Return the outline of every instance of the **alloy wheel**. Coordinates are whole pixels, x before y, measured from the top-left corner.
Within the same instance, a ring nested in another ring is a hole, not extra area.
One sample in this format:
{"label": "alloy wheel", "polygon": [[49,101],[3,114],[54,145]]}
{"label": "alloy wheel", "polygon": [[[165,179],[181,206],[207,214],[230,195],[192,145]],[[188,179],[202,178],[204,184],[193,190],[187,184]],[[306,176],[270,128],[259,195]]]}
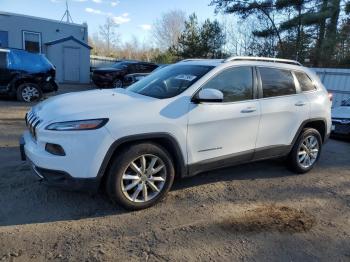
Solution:
{"label": "alloy wheel", "polygon": [[122,88],[123,86],[123,82],[119,79],[117,80],[115,80],[113,84],[114,86],[114,88]]}
{"label": "alloy wheel", "polygon": [[30,102],[35,100],[39,98],[40,96],[39,91],[35,87],[31,85],[28,85],[23,88],[21,93],[22,97],[25,102]]}
{"label": "alloy wheel", "polygon": [[123,173],[121,181],[122,192],[127,199],[133,202],[146,202],[151,200],[160,194],[165,184],[167,178],[167,174],[166,167],[162,159],[154,155],[148,154],[144,154],[133,160],[129,164]]}
{"label": "alloy wheel", "polygon": [[319,144],[318,139],[313,135],[309,135],[303,140],[299,147],[298,154],[298,161],[300,166],[306,169],[311,167],[316,161],[318,156],[320,147]]}

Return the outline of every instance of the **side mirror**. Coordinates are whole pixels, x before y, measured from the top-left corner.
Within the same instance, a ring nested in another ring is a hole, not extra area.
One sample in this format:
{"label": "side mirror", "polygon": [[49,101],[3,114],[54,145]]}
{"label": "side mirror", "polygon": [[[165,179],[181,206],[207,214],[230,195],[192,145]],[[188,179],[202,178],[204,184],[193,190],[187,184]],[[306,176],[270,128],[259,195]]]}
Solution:
{"label": "side mirror", "polygon": [[196,103],[207,102],[223,102],[223,93],[220,91],[216,89],[212,89],[208,88],[209,89],[203,89],[198,92],[192,100],[192,102]]}

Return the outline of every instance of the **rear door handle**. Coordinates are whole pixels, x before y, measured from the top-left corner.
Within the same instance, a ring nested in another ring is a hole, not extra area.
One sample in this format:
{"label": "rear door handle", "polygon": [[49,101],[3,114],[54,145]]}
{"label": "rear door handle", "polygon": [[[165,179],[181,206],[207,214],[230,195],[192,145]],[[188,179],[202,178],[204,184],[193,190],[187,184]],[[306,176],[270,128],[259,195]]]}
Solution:
{"label": "rear door handle", "polygon": [[295,103],[295,106],[302,106],[306,105],[306,103],[302,101],[298,101],[300,102]]}
{"label": "rear door handle", "polygon": [[240,111],[242,112],[240,113],[251,113],[256,111],[256,108],[254,107],[249,107]]}

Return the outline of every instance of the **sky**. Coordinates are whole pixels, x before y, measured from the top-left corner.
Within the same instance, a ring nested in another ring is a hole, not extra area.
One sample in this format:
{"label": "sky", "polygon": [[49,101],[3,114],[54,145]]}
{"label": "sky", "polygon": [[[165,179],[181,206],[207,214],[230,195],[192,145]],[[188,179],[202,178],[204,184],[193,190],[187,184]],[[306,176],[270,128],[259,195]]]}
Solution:
{"label": "sky", "polygon": [[[80,24],[84,22],[88,24],[89,35],[91,36],[99,31],[99,25],[103,24],[108,16],[112,18],[119,26],[117,30],[120,35],[123,42],[130,40],[134,35],[142,42],[149,41],[153,23],[156,19],[161,17],[162,13],[175,9],[181,9],[188,15],[195,12],[200,20],[215,18],[214,10],[214,6],[209,6],[210,0],[68,0],[69,8],[71,16],[74,22]],[[24,14],[58,20],[60,21],[65,11],[65,0],[0,0],[0,11]]]}

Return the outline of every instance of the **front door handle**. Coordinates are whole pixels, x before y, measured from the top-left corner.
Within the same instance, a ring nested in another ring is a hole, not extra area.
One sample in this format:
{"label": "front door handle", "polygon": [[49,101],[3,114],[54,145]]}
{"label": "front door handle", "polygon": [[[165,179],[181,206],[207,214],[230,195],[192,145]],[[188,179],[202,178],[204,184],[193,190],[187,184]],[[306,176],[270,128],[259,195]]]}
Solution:
{"label": "front door handle", "polygon": [[297,101],[299,102],[295,103],[295,106],[302,106],[306,105],[306,103],[302,101]]}
{"label": "front door handle", "polygon": [[256,108],[254,107],[249,107],[240,111],[242,112],[240,113],[251,113],[256,111]]}

